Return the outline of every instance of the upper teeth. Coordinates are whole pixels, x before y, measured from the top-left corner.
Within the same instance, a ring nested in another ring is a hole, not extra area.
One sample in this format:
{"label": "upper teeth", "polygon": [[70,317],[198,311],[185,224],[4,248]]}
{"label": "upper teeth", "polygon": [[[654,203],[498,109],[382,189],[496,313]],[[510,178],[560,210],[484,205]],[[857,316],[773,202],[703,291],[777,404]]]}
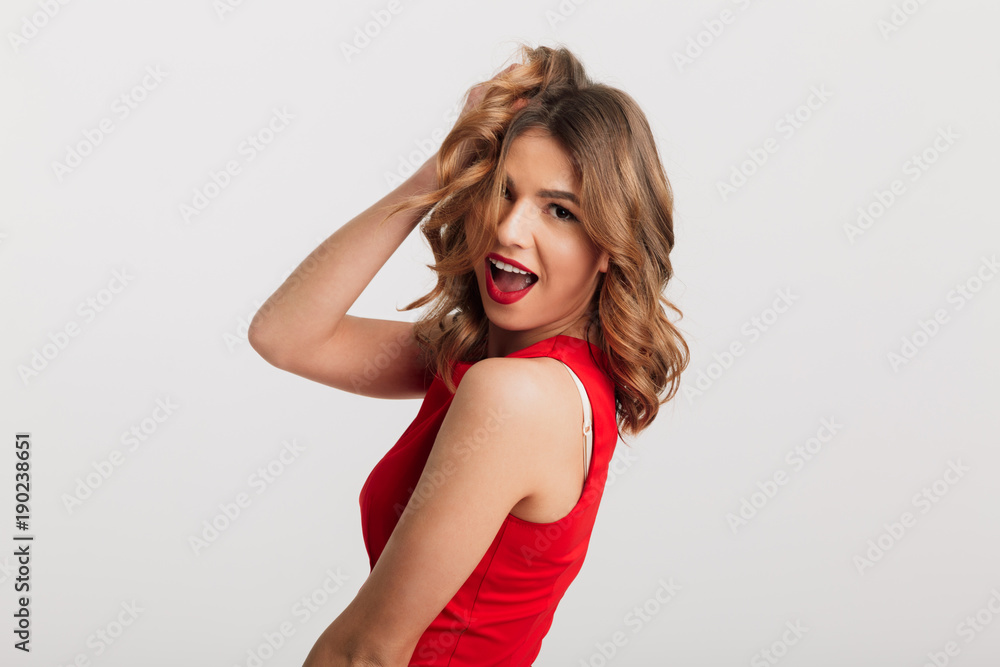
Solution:
{"label": "upper teeth", "polygon": [[497,260],[491,257],[490,260],[494,265],[503,270],[506,271],[528,275],[529,272],[522,270],[504,262]]}

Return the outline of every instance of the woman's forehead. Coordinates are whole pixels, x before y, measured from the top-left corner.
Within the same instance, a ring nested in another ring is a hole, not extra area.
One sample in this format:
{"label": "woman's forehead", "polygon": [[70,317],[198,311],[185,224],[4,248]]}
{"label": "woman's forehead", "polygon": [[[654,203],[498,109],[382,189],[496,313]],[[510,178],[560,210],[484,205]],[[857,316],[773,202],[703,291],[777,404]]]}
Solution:
{"label": "woman's forehead", "polygon": [[557,190],[566,190],[578,192],[580,181],[571,156],[555,138],[545,132],[533,131],[518,136],[513,140],[503,167],[503,176],[516,184],[520,181],[531,181],[541,188]]}

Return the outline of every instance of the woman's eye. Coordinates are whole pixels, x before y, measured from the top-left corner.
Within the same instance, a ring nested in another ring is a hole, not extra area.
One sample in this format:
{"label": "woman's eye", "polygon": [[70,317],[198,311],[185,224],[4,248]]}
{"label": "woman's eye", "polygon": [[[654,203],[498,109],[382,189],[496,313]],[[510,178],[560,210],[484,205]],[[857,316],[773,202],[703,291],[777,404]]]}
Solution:
{"label": "woman's eye", "polygon": [[[569,210],[555,203],[550,203],[549,208],[555,217],[560,220],[574,221],[578,220],[574,214]],[[513,196],[507,186],[504,186],[502,190],[502,196],[504,200],[510,200]]]}
{"label": "woman's eye", "polygon": [[576,218],[572,212],[567,209],[556,204],[551,204],[552,207],[554,207],[556,217],[563,220],[576,220]]}

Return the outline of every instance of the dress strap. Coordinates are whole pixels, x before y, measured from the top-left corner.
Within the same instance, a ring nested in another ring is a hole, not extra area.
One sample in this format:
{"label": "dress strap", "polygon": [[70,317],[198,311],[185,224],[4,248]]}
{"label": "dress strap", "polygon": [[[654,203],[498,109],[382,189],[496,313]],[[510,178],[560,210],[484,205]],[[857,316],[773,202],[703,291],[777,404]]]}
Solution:
{"label": "dress strap", "polygon": [[593,431],[591,427],[591,405],[585,388],[582,382],[576,374],[566,363],[556,358],[556,360],[560,361],[573,378],[581,396],[583,407],[583,422],[582,426],[586,441],[586,446],[584,454],[584,462],[585,480],[589,469],[589,461],[593,447]]}

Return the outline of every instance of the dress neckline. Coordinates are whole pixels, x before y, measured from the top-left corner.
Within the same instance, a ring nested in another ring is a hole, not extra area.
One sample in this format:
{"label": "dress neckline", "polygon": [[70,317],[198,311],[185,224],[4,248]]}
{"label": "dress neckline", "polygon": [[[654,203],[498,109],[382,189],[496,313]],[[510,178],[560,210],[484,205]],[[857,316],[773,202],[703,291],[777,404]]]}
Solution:
{"label": "dress neckline", "polygon": [[584,343],[599,353],[604,353],[597,345],[583,338],[562,334],[558,334],[544,339],[504,356],[509,357],[522,353],[545,342],[553,341],[553,345],[556,339],[562,339],[569,344],[569,347],[582,347]]}

